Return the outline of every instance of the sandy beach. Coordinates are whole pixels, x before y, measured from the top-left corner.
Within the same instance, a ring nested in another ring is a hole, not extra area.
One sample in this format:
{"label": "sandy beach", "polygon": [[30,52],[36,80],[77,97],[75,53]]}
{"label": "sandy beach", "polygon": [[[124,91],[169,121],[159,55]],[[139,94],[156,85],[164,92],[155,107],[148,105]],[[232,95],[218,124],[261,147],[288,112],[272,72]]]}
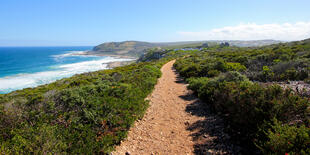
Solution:
{"label": "sandy beach", "polygon": [[91,51],[86,51],[82,52],[74,53],[71,55],[87,55],[92,56],[90,55],[95,56],[106,56],[115,58],[124,59],[132,59],[128,61],[116,61],[107,63],[107,68],[110,69],[117,67],[124,66],[124,65],[128,65],[135,62],[137,59],[137,57],[128,56],[124,55],[114,55],[108,54],[98,53]]}
{"label": "sandy beach", "polygon": [[92,51],[85,51],[83,52],[73,53],[73,55],[86,55],[101,56],[107,56],[117,58],[122,58],[131,59],[135,59],[136,61],[137,57],[136,57],[124,55],[118,55],[108,54],[100,53]]}

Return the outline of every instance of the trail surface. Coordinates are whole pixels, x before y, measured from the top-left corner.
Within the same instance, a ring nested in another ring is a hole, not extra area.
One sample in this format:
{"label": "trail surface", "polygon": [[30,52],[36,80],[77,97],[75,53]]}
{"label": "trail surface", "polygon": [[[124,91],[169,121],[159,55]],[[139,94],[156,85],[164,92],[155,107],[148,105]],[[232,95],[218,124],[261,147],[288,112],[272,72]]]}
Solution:
{"label": "trail surface", "polygon": [[116,155],[121,155],[128,154],[132,155],[157,154],[176,154],[180,155],[191,154],[220,154],[231,153],[232,147],[227,140],[230,136],[223,134],[223,123],[220,118],[203,109],[202,103],[186,88],[186,84],[179,79],[173,68],[174,61],[170,61],[161,68],[162,76],[159,80],[153,92],[149,97],[150,105],[143,119],[135,123],[128,133],[128,138],[123,141],[120,146],[116,146],[116,151],[111,154]]}

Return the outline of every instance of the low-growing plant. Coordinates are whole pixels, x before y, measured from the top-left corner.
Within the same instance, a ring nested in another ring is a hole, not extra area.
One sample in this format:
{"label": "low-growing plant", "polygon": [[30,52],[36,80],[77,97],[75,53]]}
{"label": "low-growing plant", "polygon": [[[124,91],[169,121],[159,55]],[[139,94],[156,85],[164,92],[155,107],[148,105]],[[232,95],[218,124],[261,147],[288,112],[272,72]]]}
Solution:
{"label": "low-growing plant", "polygon": [[278,154],[301,154],[303,155],[310,154],[310,128],[303,125],[299,126],[284,124],[284,125],[280,122],[275,119],[271,128],[266,131],[265,133],[267,136],[267,141],[265,142],[266,141],[261,142],[258,146],[264,154],[272,154],[276,152]]}
{"label": "low-growing plant", "polygon": [[[212,106],[216,112],[220,112],[226,118],[234,132],[238,132],[245,138],[250,141],[253,141],[264,123],[268,122],[272,122],[273,118],[276,118],[284,123],[294,123],[298,122],[302,124],[307,122],[307,109],[310,105],[307,99],[305,99],[296,95],[290,90],[283,90],[280,86],[274,85],[266,88],[242,78],[237,74],[228,74],[225,76],[212,79],[204,78],[192,78],[188,80],[189,84],[188,88],[194,90],[196,94],[208,104]],[[299,146],[295,143],[292,147],[298,149]],[[261,139],[265,139],[265,137],[258,137]],[[306,140],[305,144],[310,141]]]}
{"label": "low-growing plant", "polygon": [[268,80],[273,78],[274,74],[271,69],[267,66],[263,66],[263,72],[262,70],[263,75],[262,73],[264,81],[268,81]]}
{"label": "low-growing plant", "polygon": [[102,154],[111,152],[114,148],[114,146],[127,136],[127,132],[136,119],[141,119],[148,105],[145,99],[152,90],[161,74],[160,68],[168,59],[144,63],[139,63],[121,67],[110,70],[105,70],[77,75],[70,78],[63,79],[47,85],[16,91],[9,94],[0,95],[0,154],[23,154],[27,153],[42,154],[87,154],[91,152],[95,154]]}
{"label": "low-growing plant", "polygon": [[207,76],[210,77],[214,77],[218,76],[221,72],[217,70],[210,70],[209,72],[208,70]]}
{"label": "low-growing plant", "polygon": [[[302,96],[290,89],[284,89],[278,85],[261,84],[253,81],[267,82],[293,80],[303,80],[307,82],[309,75],[309,59],[304,57],[305,54],[304,47],[310,43],[301,44],[299,41],[289,44],[274,45],[260,48],[237,49],[231,48],[208,50],[207,54],[201,53],[196,53],[193,57],[191,56],[177,60],[175,64],[177,70],[183,74],[189,83],[188,88],[193,90],[195,94],[207,104],[216,112],[222,115],[230,126],[229,131],[233,133],[246,144],[256,143],[263,153],[268,154],[309,154],[309,146],[310,142],[309,138],[310,110],[309,111],[310,104],[309,99]],[[217,75],[208,76],[207,72],[217,70],[221,73]],[[189,64],[195,64],[195,71],[188,68]],[[303,54],[295,54],[303,50]]]}
{"label": "low-growing plant", "polygon": [[240,64],[241,63],[236,63],[230,62],[228,63],[227,63],[229,70],[240,71],[241,72],[246,70],[246,67],[245,66]]}

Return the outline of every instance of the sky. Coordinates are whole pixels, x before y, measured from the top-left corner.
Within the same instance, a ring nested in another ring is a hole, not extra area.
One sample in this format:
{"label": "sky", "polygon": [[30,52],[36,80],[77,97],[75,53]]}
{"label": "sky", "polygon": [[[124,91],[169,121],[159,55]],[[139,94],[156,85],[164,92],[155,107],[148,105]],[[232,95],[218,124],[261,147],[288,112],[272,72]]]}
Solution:
{"label": "sky", "polygon": [[94,46],[104,42],[134,40],[156,42],[189,41],[196,40],[253,40],[270,39],[290,41],[310,38],[310,0],[43,0],[2,0],[0,3],[0,46]]}

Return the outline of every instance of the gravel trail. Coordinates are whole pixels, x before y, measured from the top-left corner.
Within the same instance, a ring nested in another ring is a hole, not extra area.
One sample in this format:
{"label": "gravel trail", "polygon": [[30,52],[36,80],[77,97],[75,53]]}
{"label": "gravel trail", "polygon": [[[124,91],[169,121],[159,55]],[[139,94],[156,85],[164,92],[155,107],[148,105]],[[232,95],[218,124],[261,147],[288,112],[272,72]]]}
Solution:
{"label": "gravel trail", "polygon": [[187,85],[179,78],[173,67],[174,61],[170,61],[161,68],[162,76],[159,80],[152,94],[148,98],[150,101],[150,105],[143,119],[135,123],[128,133],[128,138],[123,141],[120,146],[116,146],[116,151],[112,152],[113,155],[123,155],[127,154],[134,155],[138,155],[161,154],[166,155],[171,154],[175,155],[198,154],[234,154],[238,148],[232,145],[229,141],[229,136],[224,133],[224,126],[223,120],[206,109],[199,100],[193,95],[191,91],[186,88]]}

